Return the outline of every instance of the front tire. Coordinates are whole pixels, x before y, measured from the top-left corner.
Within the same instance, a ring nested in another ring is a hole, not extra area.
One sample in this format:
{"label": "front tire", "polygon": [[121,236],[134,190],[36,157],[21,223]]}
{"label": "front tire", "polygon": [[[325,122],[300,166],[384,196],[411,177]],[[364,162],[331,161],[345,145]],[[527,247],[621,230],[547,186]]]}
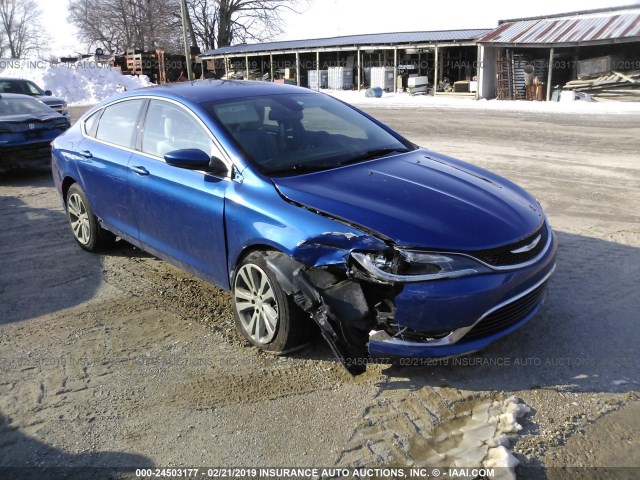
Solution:
{"label": "front tire", "polygon": [[267,264],[263,253],[255,252],[250,254],[240,263],[235,272],[232,291],[236,326],[245,339],[258,348],[273,353],[282,354],[296,349],[304,345],[309,336],[310,330],[310,320],[304,313],[285,293],[279,285],[275,276]]}
{"label": "front tire", "polygon": [[113,243],[115,236],[109,232],[101,228],[95,216],[84,191],[78,184],[74,184],[68,189],[66,200],[67,213],[74,238],[80,247],[89,252],[95,252],[103,249]]}

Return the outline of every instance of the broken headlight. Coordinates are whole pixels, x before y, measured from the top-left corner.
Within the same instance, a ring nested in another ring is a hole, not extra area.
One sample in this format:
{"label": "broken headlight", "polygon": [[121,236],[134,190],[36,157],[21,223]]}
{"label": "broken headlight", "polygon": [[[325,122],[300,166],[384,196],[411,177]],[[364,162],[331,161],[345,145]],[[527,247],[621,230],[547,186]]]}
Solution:
{"label": "broken headlight", "polygon": [[359,268],[369,277],[376,281],[405,283],[410,282],[420,282],[454,278],[476,274],[490,272],[488,268],[466,256],[446,253],[423,252],[406,250],[398,250],[393,253],[374,253],[352,252],[351,256]]}

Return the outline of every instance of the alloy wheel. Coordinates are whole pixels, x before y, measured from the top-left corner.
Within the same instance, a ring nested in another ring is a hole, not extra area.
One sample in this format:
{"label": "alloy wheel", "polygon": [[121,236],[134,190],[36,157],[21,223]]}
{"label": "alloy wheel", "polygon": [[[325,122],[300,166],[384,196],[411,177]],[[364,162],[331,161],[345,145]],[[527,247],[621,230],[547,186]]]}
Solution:
{"label": "alloy wheel", "polygon": [[78,242],[84,245],[88,245],[91,240],[91,229],[89,217],[86,206],[78,193],[72,193],[68,199],[67,209],[73,233]]}
{"label": "alloy wheel", "polygon": [[249,263],[241,266],[237,273],[234,284],[234,304],[242,327],[250,338],[260,345],[265,345],[272,342],[277,332],[279,317],[278,305],[274,289],[265,271],[257,265]]}

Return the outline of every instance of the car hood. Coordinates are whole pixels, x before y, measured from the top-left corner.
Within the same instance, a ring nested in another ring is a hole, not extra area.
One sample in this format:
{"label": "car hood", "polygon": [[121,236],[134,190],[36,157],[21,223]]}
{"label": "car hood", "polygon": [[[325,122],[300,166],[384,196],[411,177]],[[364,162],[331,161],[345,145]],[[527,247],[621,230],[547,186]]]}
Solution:
{"label": "car hood", "polygon": [[53,120],[66,120],[64,116],[52,110],[51,113],[47,112],[42,112],[25,114],[17,115],[8,115],[2,116],[1,121],[4,122],[10,122],[21,123],[33,121],[38,122]]}
{"label": "car hood", "polygon": [[58,97],[52,96],[37,96],[37,99],[42,102],[48,105],[51,104],[62,104],[66,101]]}
{"label": "car hood", "polygon": [[496,175],[460,161],[423,149],[408,153],[306,175],[273,178],[274,185],[286,199],[382,235],[401,246],[466,251],[493,248],[521,240],[541,226],[543,219],[542,209],[535,200],[518,186]]}

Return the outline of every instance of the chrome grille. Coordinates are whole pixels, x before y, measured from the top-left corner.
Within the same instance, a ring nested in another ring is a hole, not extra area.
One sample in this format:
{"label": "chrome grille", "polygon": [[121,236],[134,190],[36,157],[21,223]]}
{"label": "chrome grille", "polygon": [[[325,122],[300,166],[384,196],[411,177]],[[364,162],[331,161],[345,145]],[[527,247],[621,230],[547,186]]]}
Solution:
{"label": "chrome grille", "polygon": [[[549,236],[549,231],[546,222],[538,230],[529,236],[522,240],[513,244],[493,249],[465,252],[469,255],[482,261],[490,265],[498,267],[512,266],[527,262],[533,259],[542,252],[547,244]],[[512,253],[533,243],[539,236],[541,237],[536,246],[532,249],[528,251],[520,253]]]}

